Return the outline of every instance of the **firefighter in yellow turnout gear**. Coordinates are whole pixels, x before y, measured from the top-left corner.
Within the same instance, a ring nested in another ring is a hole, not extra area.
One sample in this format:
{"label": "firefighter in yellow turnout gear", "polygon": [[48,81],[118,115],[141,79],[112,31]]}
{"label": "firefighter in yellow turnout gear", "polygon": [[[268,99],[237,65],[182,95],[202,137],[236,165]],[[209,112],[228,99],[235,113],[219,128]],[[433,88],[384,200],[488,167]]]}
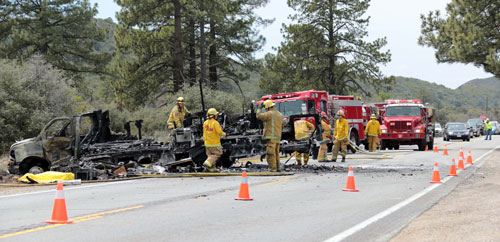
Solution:
{"label": "firefighter in yellow turnout gear", "polygon": [[369,151],[372,152],[376,151],[378,142],[378,138],[381,134],[381,130],[379,122],[376,120],[376,116],[375,114],[371,114],[371,119],[368,123],[366,127],[364,132],[365,134],[368,138],[369,147]]}
{"label": "firefighter in yellow turnout gear", "polygon": [[[295,139],[298,140],[305,140],[310,138],[310,132],[315,130],[315,128],[313,124],[305,120],[298,119],[300,120],[294,120]],[[297,163],[298,167],[302,165],[302,160],[304,161],[304,165],[307,165],[309,158],[309,154],[307,153],[300,153],[296,151],[294,154],[296,158]]]}
{"label": "firefighter in yellow turnout gear", "polygon": [[[321,112],[321,124],[323,132],[322,137],[323,141],[332,140],[332,137],[331,126],[327,123],[328,117],[325,112]],[[327,152],[328,148],[326,142],[319,147],[318,158],[318,162],[326,162],[327,160]]]}
{"label": "firefighter in yellow turnout gear", "polygon": [[178,99],[177,97],[177,103],[172,109],[169,116],[168,121],[167,120],[168,129],[171,130],[175,128],[182,128],[185,117],[187,116],[189,112],[187,108],[185,107],[184,103],[184,99],[183,97],[179,97]]}
{"label": "firefighter in yellow turnout gear", "polygon": [[332,161],[336,163],[337,156],[340,149],[341,149],[342,162],[345,162],[345,158],[347,153],[347,145],[349,141],[348,139],[349,131],[349,126],[348,122],[344,117],[344,112],[343,110],[339,110],[337,114],[338,118],[335,125],[334,130],[334,145],[332,153]]}
{"label": "firefighter in yellow turnout gear", "polygon": [[219,159],[223,152],[220,140],[220,136],[226,136],[226,134],[222,129],[219,123],[216,119],[218,113],[215,108],[210,108],[207,113],[208,119],[204,122],[203,127],[203,137],[206,149],[207,160],[202,165],[208,169],[208,171],[213,172],[217,171],[216,167],[216,163],[218,159]]}
{"label": "firefighter in yellow turnout gear", "polygon": [[263,140],[267,140],[266,147],[266,157],[270,171],[280,171],[280,163],[279,150],[282,131],[283,125],[283,117],[281,113],[273,107],[275,105],[271,100],[267,100],[263,102],[266,113],[262,113],[260,105],[257,109],[256,115],[258,119],[264,121]]}

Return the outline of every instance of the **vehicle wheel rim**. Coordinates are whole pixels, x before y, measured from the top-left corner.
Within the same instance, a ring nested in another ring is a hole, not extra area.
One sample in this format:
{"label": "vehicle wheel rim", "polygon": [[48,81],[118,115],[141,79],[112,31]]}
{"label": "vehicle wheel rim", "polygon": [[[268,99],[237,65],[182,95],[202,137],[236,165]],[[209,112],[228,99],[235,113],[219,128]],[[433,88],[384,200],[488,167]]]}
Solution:
{"label": "vehicle wheel rim", "polygon": [[43,168],[42,168],[38,166],[34,166],[29,169],[29,173],[34,174],[39,174],[44,172]]}

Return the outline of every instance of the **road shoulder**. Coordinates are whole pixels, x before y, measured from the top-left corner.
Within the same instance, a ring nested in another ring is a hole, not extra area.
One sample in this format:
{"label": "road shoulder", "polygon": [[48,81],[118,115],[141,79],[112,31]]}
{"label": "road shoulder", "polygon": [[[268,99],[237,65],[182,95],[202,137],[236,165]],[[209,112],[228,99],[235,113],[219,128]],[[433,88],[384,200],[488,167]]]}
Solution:
{"label": "road shoulder", "polygon": [[473,174],[446,197],[437,204],[413,221],[395,237],[391,241],[395,242],[404,241],[494,241],[500,239],[500,195],[500,151],[495,151],[487,159],[483,166],[476,170]]}

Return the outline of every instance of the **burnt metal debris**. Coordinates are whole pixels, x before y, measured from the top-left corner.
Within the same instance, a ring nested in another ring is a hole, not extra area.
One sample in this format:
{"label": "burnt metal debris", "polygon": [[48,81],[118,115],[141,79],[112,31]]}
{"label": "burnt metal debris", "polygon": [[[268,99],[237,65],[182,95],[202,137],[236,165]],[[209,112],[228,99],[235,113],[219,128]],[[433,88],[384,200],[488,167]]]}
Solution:
{"label": "burnt metal debris", "polygon": [[[127,121],[124,126],[126,134],[116,134],[111,131],[110,126],[109,112],[99,110],[92,112],[65,117],[56,118],[48,122],[37,137],[17,142],[11,146],[8,170],[11,174],[38,173],[50,170],[66,172],[73,172],[77,178],[85,180],[106,179],[143,174],[156,174],[170,172],[190,172],[203,171],[202,164],[206,158],[202,125],[206,118],[202,112],[187,117],[184,122],[184,127],[173,129],[170,134],[171,138],[170,142],[164,143],[142,137],[142,120]],[[239,159],[257,156],[264,160],[265,150],[265,144],[262,139],[262,122],[256,119],[255,106],[251,105],[247,114],[229,116],[221,113],[218,119],[227,135],[221,139],[223,154],[217,164],[228,169]],[[303,141],[295,140],[294,129],[293,120],[309,117],[313,117],[316,123],[320,123],[320,118],[318,114],[304,114],[292,116],[284,120],[284,126],[280,151],[285,154],[290,154],[296,151],[303,153],[313,152],[313,159],[317,156],[317,148],[321,142],[321,126],[316,124],[317,128],[310,139]],[[132,123],[137,131],[137,135],[132,135]]]}

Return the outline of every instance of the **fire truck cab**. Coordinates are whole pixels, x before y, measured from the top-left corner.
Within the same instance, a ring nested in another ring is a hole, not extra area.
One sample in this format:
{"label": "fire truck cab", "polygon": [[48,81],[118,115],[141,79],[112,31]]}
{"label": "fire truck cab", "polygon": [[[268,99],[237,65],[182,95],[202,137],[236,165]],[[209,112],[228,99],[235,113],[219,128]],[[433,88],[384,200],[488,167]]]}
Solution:
{"label": "fire truck cab", "polygon": [[422,100],[386,100],[385,105],[377,104],[380,108],[380,119],[382,134],[380,138],[381,142],[381,149],[399,149],[399,145],[418,145],[419,151],[424,151],[426,146],[427,146],[430,151],[433,147],[434,141],[434,129],[432,123],[433,112],[432,108],[427,105],[422,104]]}
{"label": "fire truck cab", "polygon": [[[295,92],[289,93],[283,93],[271,95],[262,96],[261,101],[256,104],[258,104],[266,100],[272,100],[275,104],[276,110],[277,108],[286,119],[293,115],[310,114],[321,114],[321,112],[328,113],[328,93],[325,91],[308,90],[308,91]],[[310,117],[305,119],[314,124],[315,124],[314,118]]]}

